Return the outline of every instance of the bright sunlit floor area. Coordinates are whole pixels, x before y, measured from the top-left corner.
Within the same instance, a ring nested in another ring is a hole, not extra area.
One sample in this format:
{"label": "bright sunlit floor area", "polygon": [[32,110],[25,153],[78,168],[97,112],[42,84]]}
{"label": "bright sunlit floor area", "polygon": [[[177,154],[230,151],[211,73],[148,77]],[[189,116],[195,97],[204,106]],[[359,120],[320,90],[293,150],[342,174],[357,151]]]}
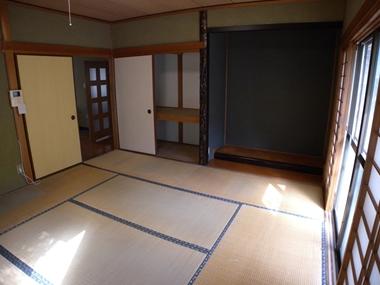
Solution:
{"label": "bright sunlit floor area", "polygon": [[41,180],[38,185],[31,185],[3,195],[0,199],[0,284],[9,284],[325,284],[326,278],[323,198],[319,178],[295,173],[241,165],[237,163],[212,161],[208,167],[124,151],[116,150]]}

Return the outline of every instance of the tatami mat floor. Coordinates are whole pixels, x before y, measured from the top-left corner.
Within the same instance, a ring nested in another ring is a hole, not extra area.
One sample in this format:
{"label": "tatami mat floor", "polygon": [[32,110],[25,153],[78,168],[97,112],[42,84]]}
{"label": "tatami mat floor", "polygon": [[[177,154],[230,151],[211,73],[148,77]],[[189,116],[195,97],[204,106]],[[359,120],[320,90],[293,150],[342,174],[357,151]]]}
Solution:
{"label": "tatami mat floor", "polygon": [[42,180],[39,185],[25,187],[0,197],[0,284],[325,284],[324,245],[324,228],[321,190],[315,182],[299,181],[291,179],[250,174],[199,166],[122,151],[114,151]]}

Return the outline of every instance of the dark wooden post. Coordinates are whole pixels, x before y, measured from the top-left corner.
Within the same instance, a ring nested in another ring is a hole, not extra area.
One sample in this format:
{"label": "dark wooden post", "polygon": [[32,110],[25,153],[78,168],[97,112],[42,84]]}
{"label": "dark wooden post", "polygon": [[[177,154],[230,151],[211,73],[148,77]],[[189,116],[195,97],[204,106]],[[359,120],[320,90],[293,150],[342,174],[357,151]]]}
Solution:
{"label": "dark wooden post", "polygon": [[204,48],[200,50],[200,120],[199,125],[200,123],[199,159],[199,163],[205,166],[208,162],[208,100],[208,65],[207,32],[207,11],[200,11],[199,15],[200,25],[200,41],[204,44]]}

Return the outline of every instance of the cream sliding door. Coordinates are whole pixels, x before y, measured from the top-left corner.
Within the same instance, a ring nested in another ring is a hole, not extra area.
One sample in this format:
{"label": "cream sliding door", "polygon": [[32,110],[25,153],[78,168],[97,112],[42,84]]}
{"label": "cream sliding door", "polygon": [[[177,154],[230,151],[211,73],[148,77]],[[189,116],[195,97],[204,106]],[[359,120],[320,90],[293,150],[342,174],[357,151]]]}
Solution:
{"label": "cream sliding door", "polygon": [[115,70],[116,92],[118,121],[120,145],[120,148],[125,149],[152,154],[156,154],[155,139],[154,116],[153,93],[153,66],[152,56],[140,56],[136,57],[119,58],[115,59]]}
{"label": "cream sliding door", "polygon": [[81,156],[78,125],[77,120],[73,75],[72,58],[68,57],[36,56],[20,55],[17,58],[18,68],[20,81],[26,107],[26,123],[27,127],[32,159],[36,178],[42,177],[81,162]]}

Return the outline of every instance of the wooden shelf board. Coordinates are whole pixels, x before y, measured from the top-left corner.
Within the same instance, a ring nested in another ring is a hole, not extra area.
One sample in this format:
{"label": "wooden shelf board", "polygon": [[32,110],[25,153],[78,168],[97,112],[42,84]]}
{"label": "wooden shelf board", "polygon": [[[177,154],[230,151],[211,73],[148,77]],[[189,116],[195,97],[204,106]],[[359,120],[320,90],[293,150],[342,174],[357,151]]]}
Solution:
{"label": "wooden shelf board", "polygon": [[199,109],[184,108],[164,107],[157,107],[156,110],[156,116],[157,120],[170,121],[189,123],[199,123]]}
{"label": "wooden shelf board", "polygon": [[250,149],[234,146],[223,146],[215,151],[215,158],[248,163],[264,166],[298,171],[315,174],[321,174],[323,165],[323,161],[321,157],[310,156],[306,155],[294,154],[265,150],[255,149]]}

